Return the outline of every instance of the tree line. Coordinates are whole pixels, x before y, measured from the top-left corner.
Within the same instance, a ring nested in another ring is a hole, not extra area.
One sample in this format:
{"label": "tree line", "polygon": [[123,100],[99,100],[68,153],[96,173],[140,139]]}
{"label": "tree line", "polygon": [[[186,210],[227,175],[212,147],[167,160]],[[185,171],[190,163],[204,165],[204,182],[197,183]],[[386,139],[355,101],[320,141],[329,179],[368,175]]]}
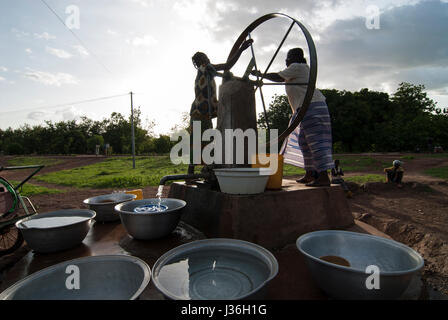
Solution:
{"label": "tree line", "polygon": [[[415,85],[403,82],[391,96],[387,93],[368,90],[366,88],[356,92],[342,91],[334,89],[320,91],[325,95],[332,123],[333,152],[399,152],[432,151],[434,146],[441,146],[444,150],[448,150],[448,115],[437,108],[435,102],[428,97],[424,85]],[[278,128],[280,133],[287,128],[292,113],[286,95],[276,95],[273,100],[267,112],[270,128]],[[266,128],[266,122],[265,115],[260,113],[258,123],[260,127]]]}
{"label": "tree line", "polygon": [[[396,92],[390,96],[386,93],[362,89],[356,92],[335,90],[321,90],[325,96],[332,122],[333,146],[334,152],[370,152],[427,151],[432,146],[440,145],[448,151],[448,114],[439,111],[433,101],[429,99],[423,85],[415,85],[408,83],[401,83]],[[109,118],[97,122],[83,116],[79,121],[46,121],[44,125],[31,126],[24,125],[17,129],[0,130],[0,152],[4,154],[20,155],[27,154],[94,154],[96,145],[100,145],[103,153],[106,144],[110,145],[109,154],[131,154],[131,118],[126,118],[122,114],[114,112]],[[169,135],[156,136],[153,131],[154,121],[143,125],[141,119],[141,109],[136,109],[134,115],[136,154],[169,153],[175,142],[170,141]],[[275,95],[267,112],[270,128],[278,128],[280,133],[287,128],[292,113],[286,95]],[[183,113],[183,124],[174,126],[172,131],[184,129],[188,126],[188,113]],[[266,120],[263,113],[259,115],[258,123],[260,127],[266,128]]]}
{"label": "tree line", "polygon": [[[0,130],[0,152],[13,155],[34,154],[95,154],[96,145],[100,145],[100,152],[104,153],[107,144],[109,147],[108,154],[131,154],[131,117],[126,118],[120,113],[113,112],[110,117],[101,121],[94,121],[86,117],[82,117],[77,121],[61,121],[57,122],[45,121],[45,125],[30,126],[24,125],[17,129],[9,128],[5,130]],[[141,117],[141,111],[138,107],[134,112],[135,143],[137,154],[164,153],[169,153],[173,144],[167,134],[156,137],[152,131],[156,123],[150,122],[143,128]]]}

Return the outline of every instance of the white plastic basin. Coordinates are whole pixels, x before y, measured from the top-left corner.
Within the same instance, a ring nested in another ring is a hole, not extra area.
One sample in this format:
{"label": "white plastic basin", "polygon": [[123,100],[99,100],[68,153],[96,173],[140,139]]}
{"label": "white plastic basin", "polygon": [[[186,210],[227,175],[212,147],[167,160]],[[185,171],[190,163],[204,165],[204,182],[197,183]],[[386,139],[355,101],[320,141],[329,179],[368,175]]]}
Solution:
{"label": "white plastic basin", "polygon": [[271,172],[270,168],[223,168],[219,169],[214,169],[221,191],[230,194],[256,194],[264,192]]}

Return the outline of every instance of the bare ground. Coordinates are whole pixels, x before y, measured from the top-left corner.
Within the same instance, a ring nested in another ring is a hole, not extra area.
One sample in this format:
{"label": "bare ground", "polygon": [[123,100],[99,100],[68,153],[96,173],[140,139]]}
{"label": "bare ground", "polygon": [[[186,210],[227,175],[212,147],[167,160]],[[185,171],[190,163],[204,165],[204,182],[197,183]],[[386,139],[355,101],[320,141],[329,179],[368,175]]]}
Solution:
{"label": "bare ground", "polygon": [[[349,184],[355,195],[348,201],[354,216],[384,232],[394,239],[411,247],[420,253],[425,258],[425,265],[423,279],[428,286],[443,293],[448,295],[448,182],[440,179],[431,177],[423,174],[424,170],[431,167],[448,166],[448,159],[438,158],[419,158],[421,159],[405,160],[405,168],[404,187],[400,189],[393,185],[382,183],[369,183],[361,186],[354,184]],[[64,209],[83,207],[82,201],[86,198],[115,191],[111,189],[80,189],[57,186],[41,182],[33,181],[34,184],[55,188],[65,189],[65,193],[49,195],[39,195],[31,197],[40,212],[52,211],[56,208]],[[65,162],[44,169],[44,173],[77,167],[94,163],[105,159],[94,157],[59,157]],[[27,252],[26,245],[14,254],[0,258],[0,267],[10,266]],[[157,187],[148,187],[143,190],[145,198],[154,197],[157,192]],[[379,155],[375,158],[391,162],[399,156],[395,155]],[[345,176],[359,175],[365,173],[374,173],[381,174],[380,171],[348,172]],[[3,176],[17,181],[25,176],[9,173],[5,176],[2,171]],[[0,159],[0,165],[4,165],[5,157]],[[164,191],[164,197],[170,188],[166,187]]]}

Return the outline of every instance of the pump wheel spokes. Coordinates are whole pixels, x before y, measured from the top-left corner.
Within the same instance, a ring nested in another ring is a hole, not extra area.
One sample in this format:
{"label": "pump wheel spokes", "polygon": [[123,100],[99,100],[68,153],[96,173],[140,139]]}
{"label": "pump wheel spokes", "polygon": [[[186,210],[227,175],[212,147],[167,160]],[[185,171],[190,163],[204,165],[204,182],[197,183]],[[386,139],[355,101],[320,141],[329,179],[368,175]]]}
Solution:
{"label": "pump wheel spokes", "polygon": [[[235,54],[246,39],[251,38],[251,33],[260,25],[269,20],[276,18],[287,19],[291,21],[291,25],[282,39],[277,49],[271,59],[261,78],[262,81],[268,72],[277,55],[294,26],[297,25],[301,30],[307,42],[310,58],[310,71],[308,81],[307,83],[295,84],[288,84],[291,85],[307,85],[307,90],[302,105],[297,114],[286,130],[279,135],[278,142],[282,142],[285,138],[289,136],[300,123],[303,119],[310,104],[315,90],[317,74],[317,57],[315,45],[310,34],[303,24],[297,20],[283,13],[272,13],[262,16],[253,22],[244,30],[236,41],[228,57],[228,61]],[[260,85],[259,89],[265,115],[266,123],[268,130],[270,129],[268,122],[268,118],[261,86]],[[251,48],[253,58],[255,61],[255,54],[252,47]],[[255,62],[255,68],[257,68],[256,61]],[[272,144],[274,141],[270,141]]]}

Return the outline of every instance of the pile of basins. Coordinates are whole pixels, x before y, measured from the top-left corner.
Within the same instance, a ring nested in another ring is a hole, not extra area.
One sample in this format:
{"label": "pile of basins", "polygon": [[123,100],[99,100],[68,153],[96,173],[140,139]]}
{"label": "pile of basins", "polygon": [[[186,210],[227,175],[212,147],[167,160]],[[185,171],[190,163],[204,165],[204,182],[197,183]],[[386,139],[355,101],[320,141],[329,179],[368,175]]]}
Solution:
{"label": "pile of basins", "polygon": [[[278,262],[271,252],[256,244],[236,239],[207,239],[188,243],[175,248],[162,255],[151,268],[140,258],[124,255],[94,256],[81,258],[64,262],[39,271],[21,280],[0,294],[0,299],[135,299],[140,295],[152,279],[155,286],[167,299],[183,300],[244,299],[263,299],[267,285],[277,274],[279,269]],[[374,236],[342,231],[318,231],[303,235],[297,239],[297,248],[303,256],[316,284],[330,297],[341,299],[398,299],[409,285],[412,279],[423,267],[423,258],[409,247],[394,241]],[[162,238],[171,234],[178,224],[183,210],[187,203],[182,200],[167,198],[135,200],[135,194],[113,193],[83,200],[89,209],[62,210],[35,215],[18,221],[16,225],[23,235],[29,247],[38,253],[47,253],[70,249],[83,241],[90,229],[93,220],[104,223],[120,220],[128,234],[137,240],[149,240]],[[261,171],[265,168],[247,169],[220,169],[216,172],[222,192],[241,194],[251,194],[263,192],[269,175]],[[74,266],[80,276],[77,290],[67,290],[67,269]],[[380,287],[371,289],[367,283],[369,275],[366,271],[372,265],[379,271],[378,278]]]}

